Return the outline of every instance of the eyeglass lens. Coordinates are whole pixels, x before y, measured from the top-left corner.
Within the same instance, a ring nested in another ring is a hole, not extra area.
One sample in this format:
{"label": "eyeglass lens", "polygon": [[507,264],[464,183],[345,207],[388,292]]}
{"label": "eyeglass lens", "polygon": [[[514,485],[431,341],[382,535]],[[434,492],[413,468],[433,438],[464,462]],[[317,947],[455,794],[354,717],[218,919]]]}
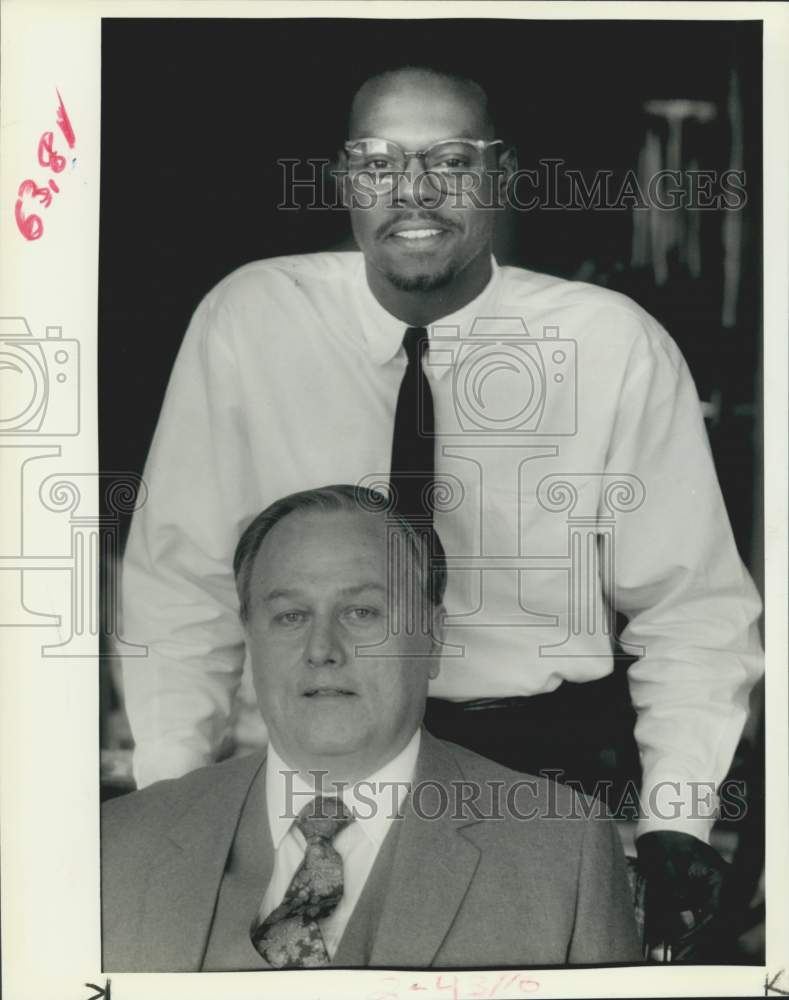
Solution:
{"label": "eyeglass lens", "polygon": [[[349,148],[349,167],[352,173],[373,183],[392,183],[394,174],[405,172],[408,166],[404,150],[396,144],[385,140],[373,140],[359,143]],[[480,171],[484,164],[484,153],[472,143],[461,140],[449,140],[436,143],[423,152],[421,157],[425,171],[439,174],[445,177]]]}

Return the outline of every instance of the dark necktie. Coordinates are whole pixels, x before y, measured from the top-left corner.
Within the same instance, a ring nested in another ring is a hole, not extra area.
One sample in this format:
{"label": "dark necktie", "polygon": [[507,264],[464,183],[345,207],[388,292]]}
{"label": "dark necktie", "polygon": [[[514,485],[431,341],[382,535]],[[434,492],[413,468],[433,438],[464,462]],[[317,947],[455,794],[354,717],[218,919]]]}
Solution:
{"label": "dark necktie", "polygon": [[424,523],[432,517],[431,496],[435,472],[434,454],[435,434],[433,400],[431,389],[423,368],[422,360],[428,345],[428,337],[426,328],[407,328],[403,341],[408,361],[399,391],[394,426],[390,483],[396,496],[395,506],[399,513]]}
{"label": "dark necktie", "polygon": [[329,915],[336,907],[343,895],[343,866],[341,857],[332,844],[333,839],[353,818],[340,798],[318,796],[304,807],[295,822],[307,841],[305,857],[294,875],[281,903],[259,924],[251,930],[251,941],[258,951],[273,968],[306,968],[328,966],[330,959],[317,921]]}

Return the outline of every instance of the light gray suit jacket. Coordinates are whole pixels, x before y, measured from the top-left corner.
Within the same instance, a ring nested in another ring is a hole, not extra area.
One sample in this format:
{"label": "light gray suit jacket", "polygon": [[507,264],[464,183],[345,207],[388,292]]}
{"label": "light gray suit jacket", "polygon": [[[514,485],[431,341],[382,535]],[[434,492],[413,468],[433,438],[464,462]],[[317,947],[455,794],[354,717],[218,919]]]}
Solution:
{"label": "light gray suit jacket", "polygon": [[[506,793],[527,778],[457,746],[423,733],[415,780],[426,783],[419,816],[407,799],[369,965],[388,968],[530,967],[569,964],[604,964],[641,961],[622,848],[612,821],[583,817],[582,800],[566,787],[533,777],[513,801],[519,813],[536,813],[532,819],[519,819],[506,808]],[[200,971],[207,945],[216,899],[245,798],[266,756],[259,754],[211,766],[104,804],[102,819],[103,968],[110,972]],[[261,844],[266,872],[274,866],[271,840]],[[440,810],[439,788],[446,790],[448,804],[435,819],[422,818]],[[494,797],[501,803],[500,818],[489,818]]]}

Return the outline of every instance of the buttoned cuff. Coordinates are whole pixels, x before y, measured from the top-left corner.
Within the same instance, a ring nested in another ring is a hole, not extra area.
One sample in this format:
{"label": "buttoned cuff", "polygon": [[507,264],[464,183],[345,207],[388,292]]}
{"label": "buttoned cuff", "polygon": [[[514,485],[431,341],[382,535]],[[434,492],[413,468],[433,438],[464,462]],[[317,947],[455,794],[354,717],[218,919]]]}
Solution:
{"label": "buttoned cuff", "polygon": [[667,830],[689,834],[708,844],[713,825],[720,812],[720,802],[714,782],[685,780],[666,777],[654,777],[644,783],[640,797],[640,816],[636,830],[636,838],[646,833]]}

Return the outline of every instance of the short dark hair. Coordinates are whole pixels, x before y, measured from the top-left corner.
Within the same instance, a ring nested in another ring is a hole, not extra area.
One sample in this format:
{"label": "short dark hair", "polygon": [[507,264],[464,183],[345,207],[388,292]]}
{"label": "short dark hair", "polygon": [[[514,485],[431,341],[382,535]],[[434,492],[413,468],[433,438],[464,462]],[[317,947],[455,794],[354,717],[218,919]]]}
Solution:
{"label": "short dark hair", "polygon": [[235,551],[233,566],[242,622],[248,620],[250,586],[252,567],[264,539],[276,524],[289,514],[298,511],[344,511],[385,514],[402,533],[411,552],[425,600],[435,608],[441,604],[445,592],[447,575],[445,553],[439,537],[432,525],[416,525],[392,508],[390,498],[380,492],[364,487],[340,484],[293,493],[274,502],[254,518],[242,534]]}
{"label": "short dark hair", "polygon": [[[423,62],[409,64],[396,64],[381,69],[359,82],[352,96],[349,107],[349,122],[357,98],[362,89],[372,84],[394,79],[405,72],[450,82],[474,95],[480,101],[484,117],[495,132],[496,125],[488,92],[479,81],[468,75],[448,66]],[[346,126],[346,132],[350,131]]]}
{"label": "short dark hair", "polygon": [[492,133],[504,142],[505,147],[513,145],[513,136],[518,133],[513,130],[513,123],[508,109],[507,92],[496,79],[489,75],[484,79],[479,75],[471,76],[453,60],[446,63],[430,60],[416,60],[410,63],[392,63],[364,76],[360,73],[355,79],[347,93],[345,128],[346,135],[350,134],[349,128],[355,101],[361,89],[367,84],[406,72],[423,73],[441,80],[447,80],[476,94],[482,106],[484,117],[490,125]]}

